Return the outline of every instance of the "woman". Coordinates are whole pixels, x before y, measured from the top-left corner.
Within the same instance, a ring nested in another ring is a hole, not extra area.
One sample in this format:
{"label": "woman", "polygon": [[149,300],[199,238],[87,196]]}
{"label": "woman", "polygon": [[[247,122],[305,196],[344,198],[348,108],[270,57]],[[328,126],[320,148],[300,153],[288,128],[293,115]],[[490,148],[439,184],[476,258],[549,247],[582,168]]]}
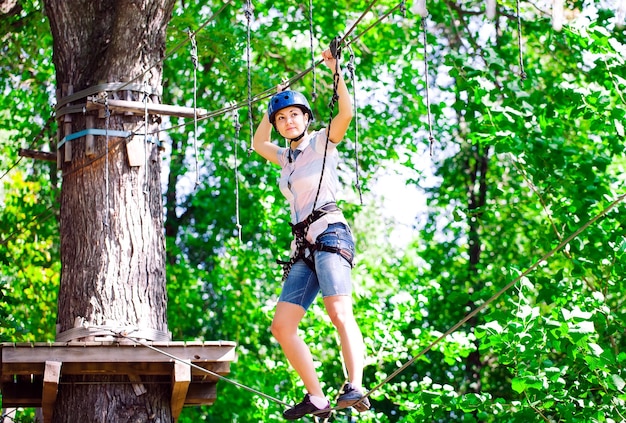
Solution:
{"label": "woman", "polygon": [[[292,244],[292,256],[285,269],[285,280],[270,330],[280,344],[289,362],[299,375],[308,391],[302,401],[282,414],[287,420],[296,420],[310,413],[322,418],[330,416],[330,404],[323,391],[316,373],[310,350],[298,334],[298,325],[321,289],[326,310],[340,337],[342,353],[349,377],[338,400],[337,408],[353,407],[360,412],[370,409],[368,398],[363,398],[362,377],[364,361],[364,345],[362,335],[353,314],[350,275],[354,253],[354,243],[350,229],[342,213],[335,205],[335,196],[338,185],[337,165],[338,161],[337,145],[343,138],[354,114],[348,91],[336,58],[327,50],[321,53],[326,66],[334,73],[340,73],[337,84],[338,112],[327,128],[309,134],[308,127],[314,116],[305,97],[297,91],[281,91],[271,99],[267,114],[263,118],[254,135],[253,148],[263,157],[282,168],[279,187],[290,203],[292,227],[295,238]],[[271,142],[272,127],[289,142],[289,147],[282,148]]]}

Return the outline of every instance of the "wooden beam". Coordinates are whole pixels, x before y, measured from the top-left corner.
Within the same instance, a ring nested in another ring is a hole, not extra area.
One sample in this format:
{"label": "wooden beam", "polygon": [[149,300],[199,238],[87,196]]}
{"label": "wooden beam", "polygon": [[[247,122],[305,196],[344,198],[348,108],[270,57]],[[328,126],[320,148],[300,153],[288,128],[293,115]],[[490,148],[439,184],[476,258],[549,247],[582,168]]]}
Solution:
{"label": "wooden beam", "polygon": [[172,370],[172,382],[171,405],[172,415],[175,422],[176,422],[185,404],[188,390],[191,380],[191,370],[190,361],[187,360],[187,363],[182,363],[178,361],[175,362]]}
{"label": "wooden beam", "polygon": [[[146,362],[156,363],[163,362],[171,362],[172,359],[158,351],[137,344],[122,344],[111,341],[107,342],[30,343],[3,343],[1,348],[2,360],[2,374],[14,364],[25,363],[44,363],[48,361],[61,361],[66,365],[70,363],[117,363]],[[172,342],[146,342],[146,344],[183,360],[190,360],[197,364],[213,362],[232,362],[235,358],[235,349],[236,343],[228,341],[202,342],[191,342],[176,341]]]}
{"label": "wooden beam", "polygon": [[46,361],[45,365],[43,385],[42,396],[42,410],[44,423],[51,423],[53,414],[57,395],[62,363],[57,361]]}
{"label": "wooden beam", "polygon": [[[147,109],[148,113],[154,115],[164,115],[181,117],[186,118],[194,118],[194,108],[190,107],[168,105],[156,103],[146,103],[139,101],[133,101],[113,99],[107,99],[108,109],[119,112],[129,112],[138,115],[144,115]],[[95,97],[88,97],[86,107],[87,111],[103,109],[105,106],[102,99]],[[207,109],[195,108],[195,117],[202,118],[208,115]]]}
{"label": "wooden beam", "polygon": [[54,162],[58,159],[55,153],[25,149],[19,149],[18,155],[22,157],[32,158],[38,160]]}
{"label": "wooden beam", "polygon": [[214,403],[217,397],[217,388],[216,383],[192,383],[189,387],[186,400],[186,405],[209,405]]}

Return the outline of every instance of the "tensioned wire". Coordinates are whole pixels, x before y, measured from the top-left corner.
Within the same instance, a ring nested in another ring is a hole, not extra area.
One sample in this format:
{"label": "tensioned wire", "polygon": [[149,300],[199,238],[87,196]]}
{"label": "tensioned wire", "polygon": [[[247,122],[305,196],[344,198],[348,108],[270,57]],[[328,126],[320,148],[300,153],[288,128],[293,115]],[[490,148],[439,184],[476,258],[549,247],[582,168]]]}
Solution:
{"label": "tensioned wire", "polygon": [[[533,271],[542,263],[546,261],[561,250],[575,238],[600,219],[606,215],[626,198],[626,193],[620,195],[605,208],[592,218],[563,240],[554,248],[550,251],[546,253],[523,272],[504,286],[482,304],[474,309],[458,322],[451,327],[387,377],[371,389],[367,391],[359,402],[370,396],[405,370],[417,360],[466,323],[480,312],[486,308],[523,278],[527,276]],[[137,344],[144,346],[173,359],[216,377],[224,381],[285,406],[291,407],[291,405],[257,390],[225,377],[177,357],[158,348],[141,341],[133,338],[122,332],[117,332],[106,328],[116,335],[128,339]],[[324,411],[324,412],[337,410],[339,409],[335,407]]]}

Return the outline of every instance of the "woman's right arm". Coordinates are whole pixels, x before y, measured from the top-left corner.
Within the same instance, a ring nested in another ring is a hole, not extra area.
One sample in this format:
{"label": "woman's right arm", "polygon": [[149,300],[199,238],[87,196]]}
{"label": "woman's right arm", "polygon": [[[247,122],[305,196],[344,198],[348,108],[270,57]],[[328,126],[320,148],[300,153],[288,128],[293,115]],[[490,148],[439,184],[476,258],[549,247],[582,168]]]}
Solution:
{"label": "woman's right arm", "polygon": [[280,148],[279,146],[271,142],[272,125],[269,121],[267,113],[265,113],[255,132],[253,139],[253,144],[254,150],[267,160],[278,165],[278,152]]}

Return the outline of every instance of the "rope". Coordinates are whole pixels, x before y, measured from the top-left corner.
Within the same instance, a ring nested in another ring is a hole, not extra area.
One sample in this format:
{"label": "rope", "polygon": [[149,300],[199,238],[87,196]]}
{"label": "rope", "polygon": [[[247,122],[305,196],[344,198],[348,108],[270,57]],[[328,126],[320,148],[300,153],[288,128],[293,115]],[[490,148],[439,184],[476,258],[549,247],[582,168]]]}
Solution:
{"label": "rope", "polygon": [[311,62],[313,82],[311,96],[312,102],[315,102],[317,98],[316,83],[316,70],[314,48],[314,36],[313,13],[313,0],[309,0],[309,26],[310,42]]}
{"label": "rope", "polygon": [[236,225],[236,229],[238,233],[238,238],[241,245],[242,242],[242,226],[240,222],[240,210],[239,187],[239,182],[238,159],[238,145],[237,141],[240,133],[241,126],[239,122],[239,115],[237,110],[232,111],[234,123],[235,131],[235,136],[233,139],[234,161],[235,161],[234,167],[235,183],[235,209]]}
{"label": "rope", "polygon": [[245,8],[245,14],[247,21],[247,41],[246,45],[247,67],[247,81],[248,87],[247,98],[248,114],[250,134],[250,145],[248,149],[248,155],[251,155],[254,150],[253,142],[254,126],[252,112],[252,93],[251,70],[251,20],[253,16],[253,8],[251,0],[247,0]]}
{"label": "rope", "polygon": [[352,48],[348,46],[350,57],[347,66],[353,86],[353,99],[354,111],[355,133],[354,150],[355,160],[355,178],[356,176],[355,187],[358,191],[361,207],[363,204],[363,200],[360,179],[358,149],[359,137],[357,97],[357,88],[355,70],[355,56]]}
{"label": "rope", "polygon": [[109,135],[110,115],[110,111],[108,105],[108,96],[106,92],[104,92],[105,118],[105,129],[106,133],[105,138],[105,170],[104,174],[105,182],[105,209],[103,219],[103,224],[106,230],[109,231],[109,211],[110,207],[109,190]]}
{"label": "rope", "polygon": [[280,400],[255,389],[247,386],[209,370],[188,361],[184,360],[158,348],[141,341],[122,332],[117,332],[113,330],[109,329],[110,332],[115,335],[129,340],[139,345],[143,346],[168,357],[183,364],[188,365],[195,369],[208,374],[230,384],[234,385],[239,388],[243,389],[269,400],[287,407],[291,407],[291,405]]}
{"label": "rope", "polygon": [[143,191],[144,195],[149,195],[149,169],[148,146],[148,127],[149,123],[148,106],[148,82],[146,79],[145,83],[146,91],[145,91],[143,100],[144,102],[144,141],[143,145],[144,149],[144,189]]}
{"label": "rope", "polygon": [[[583,232],[590,226],[603,217],[626,198],[626,192],[618,197],[604,209],[574,232],[562,241],[552,250],[545,254],[521,274],[502,288],[484,303],[476,308],[426,347],[419,352],[390,375],[366,393],[360,401],[370,396],[401,373],[418,359],[484,309],[512,287],[520,280],[525,277],[538,267],[541,263],[547,260],[563,248],[577,236]],[[287,407],[291,407],[291,405],[257,390],[225,377],[202,367],[198,366],[130,336],[123,331],[114,330],[108,327],[96,327],[105,329],[114,335],[131,341],[138,345],[143,346],[168,357],[183,364],[188,365],[200,371],[255,394],[269,400]],[[337,407],[329,409],[329,411],[337,410]]]}
{"label": "rope", "polygon": [[216,12],[203,23],[197,30],[190,34],[188,38],[182,41],[177,45],[169,52],[166,53],[165,56],[156,63],[148,68],[143,73],[132,79],[120,87],[119,90],[123,89],[127,86],[140,79],[141,79],[149,72],[153,69],[160,66],[164,61],[172,56],[176,52],[184,46],[193,37],[197,34],[207,26],[228,6],[234,1],[232,0],[227,0],[220,9]]}
{"label": "rope", "polygon": [[[275,94],[275,87],[272,87],[254,95],[248,100],[231,103],[227,106],[208,113],[197,119],[200,121],[211,119],[244,107],[250,107],[251,105],[261,101],[267,100]],[[392,8],[363,31],[357,35],[348,42],[344,42],[347,36],[354,31],[357,24],[361,21],[377,0],[373,0],[365,11],[341,40],[339,44],[350,45],[383,21],[395,11],[400,8],[401,3]],[[293,76],[285,81],[283,85],[287,87],[292,85],[296,82],[303,78],[316,67],[323,63],[322,58],[307,69]],[[190,122],[187,122],[175,125],[161,130],[162,131],[169,131],[187,126]]]}
{"label": "rope", "polygon": [[424,46],[424,63],[425,85],[426,100],[427,112],[427,116],[429,136],[429,148],[430,156],[433,157],[433,147],[434,141],[432,120],[431,105],[429,93],[430,89],[429,87],[428,68],[428,44],[427,40],[426,19],[425,17],[422,17],[423,38],[424,40],[423,44]]}
{"label": "rope", "polygon": [[19,164],[23,157],[21,155],[0,177],[0,181],[2,179],[12,170]]}
{"label": "rope", "polygon": [[523,56],[523,50],[522,29],[522,25],[520,7],[521,0],[517,0],[517,19],[518,41],[519,58],[520,74],[520,78],[523,82],[527,77],[527,75],[524,69]]}
{"label": "rope", "polygon": [[335,105],[338,97],[339,72],[339,60],[341,53],[339,41],[339,37],[336,37],[331,43],[330,47],[331,53],[336,60],[335,65],[335,70],[333,74],[333,94],[329,105],[330,113],[329,123],[326,129],[326,139],[323,159],[318,186],[312,209],[312,213],[316,210],[316,206],[321,189],[324,174],[331,127]]}
{"label": "rope", "polygon": [[541,263],[545,261],[561,250],[577,236],[583,232],[590,226],[603,217],[626,198],[626,193],[619,196],[603,210],[562,241],[553,249],[536,261],[520,275],[507,284],[482,304],[469,313],[457,323],[423,349],[415,356],[408,361],[364,395],[363,399],[368,397],[402,372],[411,365],[419,358],[429,351],[435,346],[475,316],[512,287],[520,280],[525,277],[538,267]]}
{"label": "rope", "polygon": [[193,141],[194,149],[195,173],[195,183],[194,187],[197,188],[200,184],[199,170],[198,153],[198,141],[197,137],[198,133],[198,124],[197,101],[197,81],[198,59],[197,44],[195,38],[195,34],[190,33],[189,36],[191,43],[191,49],[190,53],[193,66],[193,97],[194,119],[194,137]]}

